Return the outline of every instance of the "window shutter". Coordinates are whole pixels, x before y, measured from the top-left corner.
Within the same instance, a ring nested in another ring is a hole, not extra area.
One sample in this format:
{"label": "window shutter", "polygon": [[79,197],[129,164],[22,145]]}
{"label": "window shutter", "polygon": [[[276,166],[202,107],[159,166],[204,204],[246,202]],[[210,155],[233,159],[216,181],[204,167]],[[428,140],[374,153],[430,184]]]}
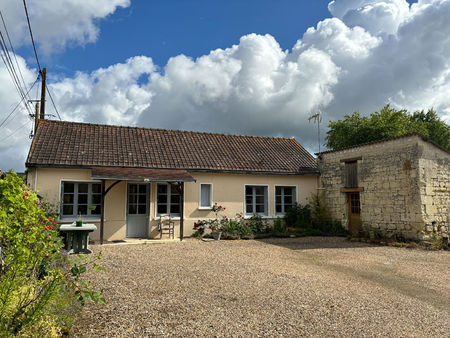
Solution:
{"label": "window shutter", "polygon": [[348,188],[354,188],[358,187],[357,167],[357,162],[355,161],[351,161],[353,162],[346,162],[345,165],[346,182],[345,186]]}

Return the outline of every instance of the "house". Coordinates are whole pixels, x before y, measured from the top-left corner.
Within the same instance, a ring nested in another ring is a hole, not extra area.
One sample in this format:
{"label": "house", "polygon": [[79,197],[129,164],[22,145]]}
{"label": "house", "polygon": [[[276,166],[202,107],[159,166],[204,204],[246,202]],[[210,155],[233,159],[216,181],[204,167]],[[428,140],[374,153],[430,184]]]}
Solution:
{"label": "house", "polygon": [[419,240],[428,239],[434,235],[448,238],[450,217],[450,155],[448,151],[419,134],[410,134],[399,137],[363,144],[335,151],[326,151],[318,154],[321,174],[321,186],[333,218],[340,220],[353,234],[374,237],[389,237]]}
{"label": "house", "polygon": [[59,223],[72,223],[80,214],[84,221],[96,224],[98,229],[90,238],[96,240],[121,240],[127,238],[153,238],[159,236],[158,221],[161,214],[170,214],[175,221],[175,237],[191,236],[194,221],[215,217],[211,207],[215,201],[227,208],[224,214],[232,218],[238,213],[243,213],[248,217],[255,213],[269,220],[283,215],[288,206],[296,202],[305,203],[307,198],[316,191],[318,183],[318,172],[316,160],[294,139],[231,135],[173,130],[154,129],[44,120],[40,120],[26,162],[28,184],[48,201],[58,205],[60,212]]}

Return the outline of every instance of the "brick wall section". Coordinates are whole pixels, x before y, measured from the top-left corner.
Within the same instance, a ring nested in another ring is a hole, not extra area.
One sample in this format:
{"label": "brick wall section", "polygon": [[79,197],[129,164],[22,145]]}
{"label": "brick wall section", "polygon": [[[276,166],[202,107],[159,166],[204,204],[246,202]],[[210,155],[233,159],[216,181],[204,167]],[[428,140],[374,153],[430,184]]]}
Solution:
{"label": "brick wall section", "polygon": [[321,185],[325,193],[326,199],[333,217],[342,221],[343,225],[348,227],[347,195],[340,192],[340,188],[345,186],[345,163],[340,161],[345,159],[361,157],[358,161],[358,186],[363,187],[364,191],[360,193],[362,230],[364,236],[380,235],[384,237],[401,237],[409,239],[426,239],[434,232],[439,234],[448,233],[450,194],[449,178],[450,164],[450,154],[423,140],[420,136],[412,135],[395,139],[322,154],[321,167]]}

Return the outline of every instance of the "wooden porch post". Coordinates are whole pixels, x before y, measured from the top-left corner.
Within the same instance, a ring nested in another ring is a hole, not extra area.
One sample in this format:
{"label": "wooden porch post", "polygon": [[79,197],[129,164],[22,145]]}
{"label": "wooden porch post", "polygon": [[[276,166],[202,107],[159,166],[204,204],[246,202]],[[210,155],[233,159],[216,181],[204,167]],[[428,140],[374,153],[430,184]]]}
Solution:
{"label": "wooden porch post", "polygon": [[100,231],[100,244],[103,245],[104,235],[104,202],[106,193],[105,192],[105,180],[101,180],[101,212]]}
{"label": "wooden porch post", "polygon": [[180,241],[184,240],[183,239],[184,227],[184,182],[179,182],[180,203]]}
{"label": "wooden porch post", "polygon": [[104,236],[104,213],[105,215],[104,208],[104,204],[106,194],[116,185],[120,182],[122,181],[118,180],[112,184],[105,190],[105,179],[101,180],[101,212],[100,231],[100,242],[101,246],[103,244]]}

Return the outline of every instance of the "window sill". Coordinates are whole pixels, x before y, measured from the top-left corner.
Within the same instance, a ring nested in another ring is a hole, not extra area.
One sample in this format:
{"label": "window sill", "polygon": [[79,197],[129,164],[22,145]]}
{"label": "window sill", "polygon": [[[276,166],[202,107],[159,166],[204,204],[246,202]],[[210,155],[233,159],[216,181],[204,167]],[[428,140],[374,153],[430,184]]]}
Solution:
{"label": "window sill", "polygon": [[212,206],[208,207],[200,207],[199,205],[198,210],[212,210]]}
{"label": "window sill", "polygon": [[[170,220],[178,221],[180,220],[180,216],[176,216],[174,217],[170,217]],[[160,216],[155,216],[157,217],[153,218],[154,221],[158,221],[160,220]]]}
{"label": "window sill", "polygon": [[[259,216],[263,219],[269,219],[274,217],[267,215],[266,215],[256,215]],[[253,217],[253,213],[252,215],[244,215],[244,219],[249,219]]]}

